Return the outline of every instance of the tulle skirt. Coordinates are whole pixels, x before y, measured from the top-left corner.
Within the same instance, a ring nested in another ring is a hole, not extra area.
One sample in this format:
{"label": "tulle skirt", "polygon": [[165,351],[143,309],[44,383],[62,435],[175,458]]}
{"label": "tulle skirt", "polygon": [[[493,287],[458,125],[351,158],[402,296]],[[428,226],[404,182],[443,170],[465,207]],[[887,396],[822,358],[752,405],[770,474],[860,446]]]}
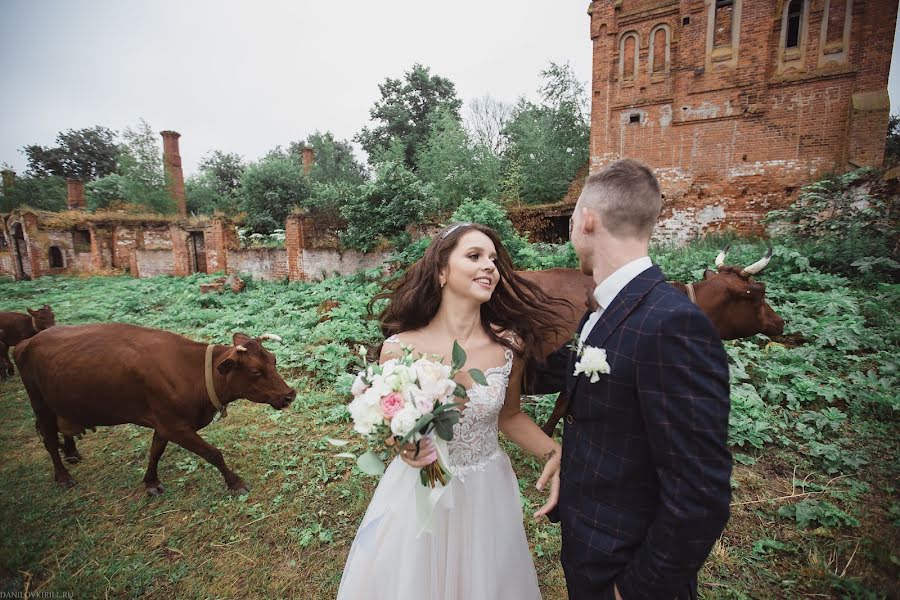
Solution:
{"label": "tulle skirt", "polygon": [[537,577],[525,534],[518,484],[507,454],[499,452],[483,464],[458,471],[435,506],[432,518],[432,532],[418,532],[414,486],[420,485],[418,470],[410,467],[398,458],[391,463],[379,483],[350,550],[338,594],[338,600],[525,600],[540,599]]}

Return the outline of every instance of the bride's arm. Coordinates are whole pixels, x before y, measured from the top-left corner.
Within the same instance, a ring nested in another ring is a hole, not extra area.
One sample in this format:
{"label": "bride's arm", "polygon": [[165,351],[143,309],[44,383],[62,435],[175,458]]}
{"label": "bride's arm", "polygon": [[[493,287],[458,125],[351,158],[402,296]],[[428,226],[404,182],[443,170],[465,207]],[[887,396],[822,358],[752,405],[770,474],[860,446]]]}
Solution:
{"label": "bride's arm", "polygon": [[516,357],[510,376],[504,403],[499,415],[499,427],[503,434],[514,443],[546,463],[542,475],[537,484],[538,489],[542,490],[547,482],[551,481],[551,490],[550,497],[545,505],[535,513],[535,518],[547,514],[556,504],[558,496],[561,447],[557,442],[543,432],[528,415],[521,410],[521,386],[524,364],[520,359]]}

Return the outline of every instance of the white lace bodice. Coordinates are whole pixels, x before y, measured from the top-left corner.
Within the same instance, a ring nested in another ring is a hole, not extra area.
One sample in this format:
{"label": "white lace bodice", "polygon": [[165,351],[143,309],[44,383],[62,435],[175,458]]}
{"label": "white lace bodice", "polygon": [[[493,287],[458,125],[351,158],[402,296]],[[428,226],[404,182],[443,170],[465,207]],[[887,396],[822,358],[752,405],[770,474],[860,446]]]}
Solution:
{"label": "white lace bodice", "polygon": [[[466,472],[477,469],[502,453],[498,438],[498,417],[504,402],[513,363],[513,351],[505,349],[505,364],[488,369],[484,373],[489,385],[485,386],[473,382],[472,387],[468,389],[468,399],[463,409],[460,420],[454,427],[454,437],[448,444],[452,471],[455,477],[463,478]],[[394,335],[387,339],[387,343],[399,343],[398,335]]]}

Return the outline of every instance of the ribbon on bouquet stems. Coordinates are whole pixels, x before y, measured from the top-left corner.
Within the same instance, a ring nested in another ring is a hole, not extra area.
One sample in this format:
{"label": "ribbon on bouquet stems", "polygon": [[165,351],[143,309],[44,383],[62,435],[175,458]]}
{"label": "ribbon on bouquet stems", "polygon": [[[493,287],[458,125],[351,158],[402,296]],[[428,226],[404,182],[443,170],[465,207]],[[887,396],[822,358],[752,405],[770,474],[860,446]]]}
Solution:
{"label": "ribbon on bouquet stems", "polygon": [[[451,475],[446,484],[435,482],[433,487],[422,482],[415,486],[417,525],[417,538],[422,532],[433,533],[433,516],[435,507],[441,499],[449,490],[448,485],[452,476],[452,472],[447,441],[435,435],[431,432],[424,436],[431,440],[437,455],[437,464],[445,471]],[[449,500],[452,504],[452,495]]]}

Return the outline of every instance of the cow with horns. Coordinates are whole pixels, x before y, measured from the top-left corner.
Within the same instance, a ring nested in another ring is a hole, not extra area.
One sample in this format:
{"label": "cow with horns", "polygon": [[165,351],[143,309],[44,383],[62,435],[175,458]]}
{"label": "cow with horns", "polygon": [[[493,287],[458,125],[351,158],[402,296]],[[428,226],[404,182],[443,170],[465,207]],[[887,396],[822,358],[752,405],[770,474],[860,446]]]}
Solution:
{"label": "cow with horns", "polygon": [[54,327],[16,345],[13,354],[36,417],[36,426],[54,465],[56,483],[69,487],[76,484],[60,459],[58,434],[63,433],[66,462],[78,462],[79,456],[72,436],[99,425],[137,424],[154,430],[148,468],[143,480],[148,494],[155,495],[165,491],[157,476],[157,465],[169,441],[174,442],[216,466],[232,494],[248,490],[243,480],[227,467],[221,451],[201,438],[197,432],[210,423],[217,412],[225,417],[227,404],[241,397],[282,410],[295,398],[295,393],[276,371],[276,358],[261,345],[265,339],[280,340],[277,336],[268,333],[254,339],[241,333],[234,334],[232,345],[207,344],[193,341],[170,332],[124,324],[113,323]]}
{"label": "cow with horns", "polygon": [[[784,322],[765,301],[765,284],[753,281],[752,276],[762,271],[772,259],[772,246],[761,260],[747,267],[725,266],[725,260],[729,246],[719,253],[715,261],[716,271],[707,269],[702,281],[685,284],[673,282],[673,286],[681,290],[707,315],[718,330],[721,338],[727,340],[747,337],[760,333],[770,336],[777,336],[783,334]],[[596,284],[592,277],[576,269],[555,268],[541,271],[525,271],[517,273],[548,294],[566,300],[571,306],[556,307],[558,318],[563,325],[555,336],[543,341],[542,353],[545,357],[573,338],[584,309],[597,310],[592,292]],[[552,434],[559,420],[566,412],[568,399],[563,391],[558,398],[553,411],[543,429],[548,435]],[[526,377],[523,388],[525,394],[543,393],[539,382]]]}

